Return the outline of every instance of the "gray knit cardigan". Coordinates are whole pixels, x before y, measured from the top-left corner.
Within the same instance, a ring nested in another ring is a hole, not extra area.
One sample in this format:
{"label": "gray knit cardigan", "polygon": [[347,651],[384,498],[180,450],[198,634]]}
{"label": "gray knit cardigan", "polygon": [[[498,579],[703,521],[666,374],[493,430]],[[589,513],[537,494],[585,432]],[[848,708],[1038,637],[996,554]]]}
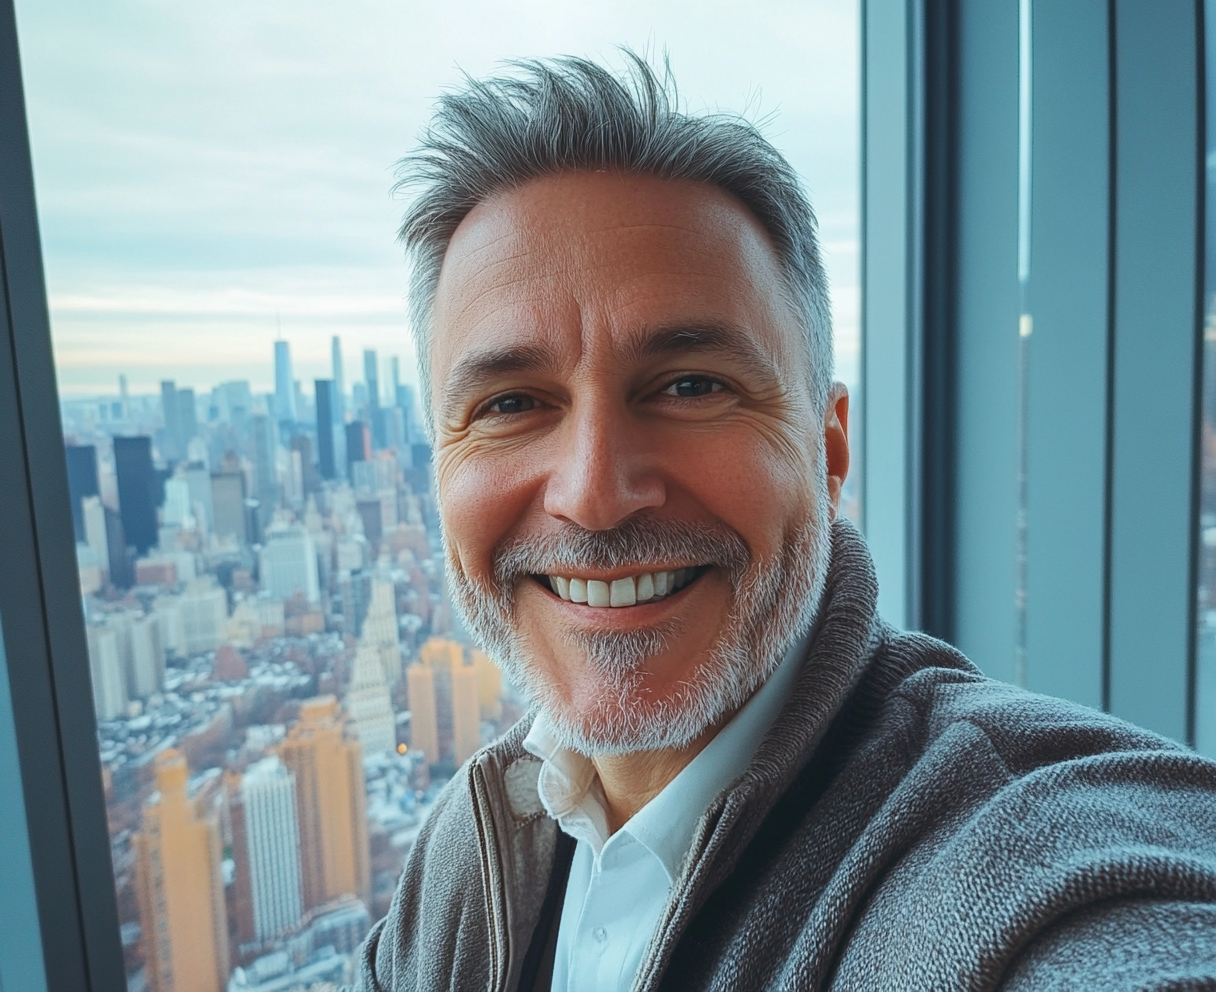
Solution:
{"label": "gray knit cardigan", "polygon": [[[823,608],[797,686],[748,767],[706,810],[635,983],[634,990],[830,989],[835,990],[1216,990],[1216,765],[1163,738],[1092,710],[986,679],[953,648],[925,636],[896,631],[877,618],[874,570],[863,540],[850,525],[837,522]],[[359,956],[358,988],[364,992],[455,989],[513,992],[540,910],[553,858],[556,827],[540,806],[535,786],[540,763],[521,748],[530,718],[478,753],[442,792],[411,853],[388,916],[374,927]]]}

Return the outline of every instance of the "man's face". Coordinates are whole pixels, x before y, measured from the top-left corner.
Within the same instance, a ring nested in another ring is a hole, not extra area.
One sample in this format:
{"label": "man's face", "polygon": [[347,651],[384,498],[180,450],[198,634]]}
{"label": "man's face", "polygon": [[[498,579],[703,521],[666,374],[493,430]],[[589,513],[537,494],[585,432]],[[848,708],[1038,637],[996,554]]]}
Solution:
{"label": "man's face", "polygon": [[480,203],[458,227],[445,256],[436,295],[432,363],[438,489],[454,597],[490,650],[555,719],[570,743],[590,751],[619,751],[686,743],[743,702],[809,621],[826,556],[826,534],[847,466],[846,397],[837,389],[826,416],[813,408],[804,340],[767,233],[742,204],[713,186],[607,173],[571,172],[533,182]]}

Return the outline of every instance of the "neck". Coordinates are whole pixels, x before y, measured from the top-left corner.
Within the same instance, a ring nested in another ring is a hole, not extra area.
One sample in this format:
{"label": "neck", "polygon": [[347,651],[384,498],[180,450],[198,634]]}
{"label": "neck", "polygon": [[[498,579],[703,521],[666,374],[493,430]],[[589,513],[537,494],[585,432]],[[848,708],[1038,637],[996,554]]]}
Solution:
{"label": "neck", "polygon": [[609,833],[613,834],[665,788],[704,748],[734,714],[730,712],[708,728],[692,742],[685,747],[614,755],[592,757],[605,796]]}

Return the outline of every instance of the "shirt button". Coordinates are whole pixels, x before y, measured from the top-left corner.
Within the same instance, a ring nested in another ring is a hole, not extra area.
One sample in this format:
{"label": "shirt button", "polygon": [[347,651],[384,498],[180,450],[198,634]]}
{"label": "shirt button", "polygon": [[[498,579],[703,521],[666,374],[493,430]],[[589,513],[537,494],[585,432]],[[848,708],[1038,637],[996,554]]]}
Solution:
{"label": "shirt button", "polygon": [[593,936],[597,942],[602,944],[606,942],[608,937],[606,929],[602,926],[596,928],[593,932]]}

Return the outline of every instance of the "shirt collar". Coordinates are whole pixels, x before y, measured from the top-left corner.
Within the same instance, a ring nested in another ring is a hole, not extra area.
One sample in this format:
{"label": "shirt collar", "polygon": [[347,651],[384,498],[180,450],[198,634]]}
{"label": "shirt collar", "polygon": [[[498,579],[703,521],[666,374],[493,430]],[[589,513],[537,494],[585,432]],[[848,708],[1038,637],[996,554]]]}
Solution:
{"label": "shirt collar", "polygon": [[[789,696],[805,655],[806,639],[802,638],[789,650],[777,669],[720,731],[668,785],[621,828],[660,860],[672,885],[689,850],[698,821],[711,802],[744,770]],[[604,795],[593,764],[588,757],[561,746],[546,715],[541,711],[523,742],[523,747],[543,761],[537,785],[541,801],[550,816],[571,836],[588,842],[597,856],[609,840]]]}

